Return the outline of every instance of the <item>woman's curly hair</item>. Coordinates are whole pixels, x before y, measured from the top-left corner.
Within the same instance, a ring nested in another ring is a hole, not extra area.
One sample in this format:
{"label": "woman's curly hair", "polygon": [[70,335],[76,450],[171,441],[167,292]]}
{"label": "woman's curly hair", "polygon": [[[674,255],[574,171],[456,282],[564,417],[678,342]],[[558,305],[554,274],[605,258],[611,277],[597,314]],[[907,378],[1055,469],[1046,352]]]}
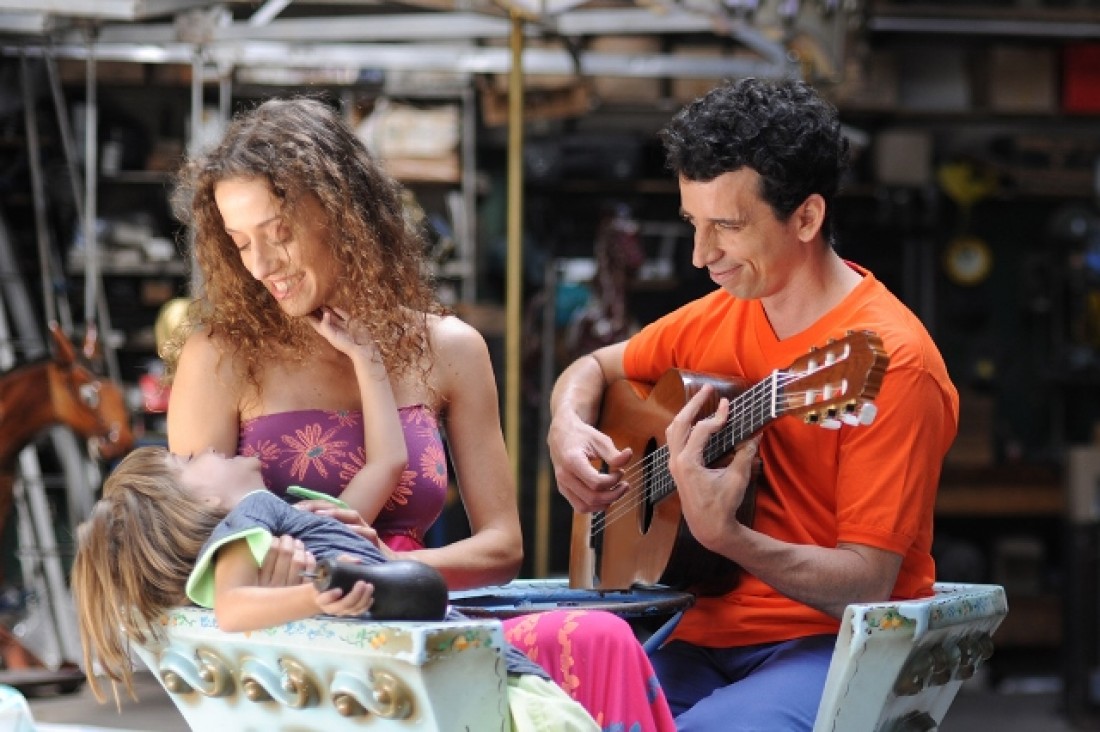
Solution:
{"label": "woman's curly hair", "polygon": [[234,118],[219,145],[184,162],[173,199],[176,216],[190,228],[193,250],[201,278],[185,327],[180,329],[162,353],[172,374],[184,339],[195,327],[206,328],[224,347],[234,348],[233,358],[247,380],[259,390],[259,376],[275,345],[286,351],[281,356],[303,361],[311,357],[312,328],[300,318],[287,316],[262,284],[251,276],[226,230],[214,197],[215,186],[223,180],[257,178],[267,181],[288,225],[294,228],[304,197],[314,196],[327,216],[328,246],[341,274],[336,285],[337,298],[373,337],[391,374],[411,370],[425,373],[429,367],[428,315],[444,313],[424,264],[424,241],[402,201],[402,187],[382,170],[359,138],[331,105],[316,98],[270,99]]}
{"label": "woman's curly hair", "polygon": [[773,80],[746,78],[719,86],[682,109],[660,133],[669,169],[686,180],[705,182],[746,167],[756,171],[762,178],[762,196],[780,220],[786,220],[812,193],[820,194],[826,201],[826,215],[822,232],[831,244],[833,238],[832,203],[849,162],[849,142],[842,132],[837,110],[804,82],[791,79]]}

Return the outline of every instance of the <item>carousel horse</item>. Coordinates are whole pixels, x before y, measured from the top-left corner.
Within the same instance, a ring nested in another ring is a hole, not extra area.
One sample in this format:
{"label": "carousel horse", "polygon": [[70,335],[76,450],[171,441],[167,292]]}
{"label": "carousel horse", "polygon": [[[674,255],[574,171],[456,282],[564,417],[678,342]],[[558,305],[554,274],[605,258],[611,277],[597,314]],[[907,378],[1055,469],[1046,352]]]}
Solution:
{"label": "carousel horse", "polygon": [[[131,448],[134,440],[123,394],[116,384],[98,377],[86,362],[96,350],[95,330],[89,328],[83,347],[84,358],[79,358],[72,344],[55,322],[50,327],[54,349],[52,356],[19,365],[0,374],[0,531],[7,525],[14,503],[15,474],[21,451],[46,429],[55,426],[67,427],[87,442],[90,456],[108,460],[120,457]],[[55,680],[70,688],[83,677],[74,669],[38,674],[28,670],[44,667],[43,662],[27,649],[5,628],[0,625],[0,660],[5,669],[2,680],[13,685],[46,683]]]}
{"label": "carousel horse", "polygon": [[[57,425],[68,427],[87,441],[91,455],[108,460],[120,457],[132,447],[133,441],[129,415],[123,394],[117,385],[94,374],[84,360],[78,357],[73,345],[55,322],[50,327],[54,348],[52,356],[17,366],[0,375],[0,527],[5,525],[11,511],[15,469],[19,452],[46,428]],[[84,355],[95,352],[94,331],[90,329],[83,347]]]}

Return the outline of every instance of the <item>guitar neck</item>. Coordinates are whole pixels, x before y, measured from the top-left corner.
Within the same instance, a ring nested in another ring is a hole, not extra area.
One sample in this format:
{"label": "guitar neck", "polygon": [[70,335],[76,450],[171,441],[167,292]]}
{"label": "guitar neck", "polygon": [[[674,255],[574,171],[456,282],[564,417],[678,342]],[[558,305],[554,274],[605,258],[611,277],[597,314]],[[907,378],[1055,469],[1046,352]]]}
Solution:
{"label": "guitar neck", "polygon": [[778,406],[781,387],[779,386],[778,373],[774,371],[771,375],[746,390],[730,401],[729,415],[725,424],[720,430],[710,437],[704,449],[704,462],[709,465],[726,455],[739,444],[750,437],[779,416]]}
{"label": "guitar neck", "polygon": [[[781,389],[778,378],[779,372],[775,372],[730,400],[729,415],[724,426],[709,438],[703,450],[704,464],[712,465],[740,444],[779,416],[778,406]],[[669,452],[666,444],[654,452],[653,461],[654,480],[651,481],[650,500],[655,503],[677,490],[675,484],[668,470]]]}

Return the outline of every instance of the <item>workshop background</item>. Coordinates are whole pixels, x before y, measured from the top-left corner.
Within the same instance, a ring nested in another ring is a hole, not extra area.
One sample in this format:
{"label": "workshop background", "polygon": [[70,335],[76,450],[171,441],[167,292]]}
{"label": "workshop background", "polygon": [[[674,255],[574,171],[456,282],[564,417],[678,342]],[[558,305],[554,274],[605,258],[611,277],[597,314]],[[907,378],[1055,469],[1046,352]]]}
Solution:
{"label": "workshop background", "polygon": [[[678,108],[726,78],[800,76],[837,104],[853,147],[854,167],[837,204],[838,251],[872,270],[918,314],[940,346],[961,396],[960,434],[946,461],[936,509],[936,560],[943,580],[1001,584],[1011,610],[995,636],[996,652],[967,705],[987,723],[1000,713],[1029,725],[1026,709],[1050,713],[1037,729],[1096,729],[1100,698],[1100,7],[1086,0],[929,2],[858,0],[544,0],[251,0],[0,0],[0,367],[6,369],[44,353],[47,321],[57,320],[78,344],[93,325],[100,341],[95,366],[125,388],[140,442],[164,442],[166,395],[157,347],[194,283],[183,232],[169,209],[172,175],[183,153],[216,139],[233,111],[273,95],[316,93],[340,107],[391,172],[403,182],[428,235],[440,296],[488,338],[500,380],[502,414],[519,481],[527,554],[522,577],[561,576],[567,570],[570,508],[556,493],[544,446],[549,387],[574,356],[615,339],[713,286],[690,265],[690,229],[679,219],[677,184],[664,169],[656,133]],[[11,521],[4,531],[0,617],[46,659],[72,659],[72,633],[34,620],[64,589],[39,577],[52,561],[64,571],[82,509],[53,431],[34,441],[16,469],[48,498],[57,550],[43,557]],[[460,507],[441,518],[433,540],[445,541],[466,531]],[[92,493],[105,465],[89,458],[85,473]],[[71,692],[41,702],[58,710],[79,697]]]}

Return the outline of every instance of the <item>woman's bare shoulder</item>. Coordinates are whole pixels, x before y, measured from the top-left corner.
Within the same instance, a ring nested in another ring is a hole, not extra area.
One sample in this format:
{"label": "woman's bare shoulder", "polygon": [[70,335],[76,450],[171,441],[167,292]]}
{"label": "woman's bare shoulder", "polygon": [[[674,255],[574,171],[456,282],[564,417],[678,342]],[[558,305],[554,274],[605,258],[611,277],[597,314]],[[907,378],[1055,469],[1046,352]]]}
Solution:
{"label": "woman's bare shoulder", "polygon": [[209,374],[215,372],[224,378],[234,373],[234,359],[232,353],[228,348],[224,338],[214,335],[205,327],[194,331],[187,336],[180,351],[178,371],[195,370]]}
{"label": "woman's bare shoulder", "polygon": [[224,344],[206,328],[197,328],[186,337],[180,352],[182,361],[198,361],[206,363],[220,360],[224,353]]}
{"label": "woman's bare shoulder", "polygon": [[464,361],[472,359],[474,363],[488,357],[488,345],[484,336],[476,328],[454,315],[436,316],[429,316],[428,327],[433,361],[449,363],[452,367]]}

